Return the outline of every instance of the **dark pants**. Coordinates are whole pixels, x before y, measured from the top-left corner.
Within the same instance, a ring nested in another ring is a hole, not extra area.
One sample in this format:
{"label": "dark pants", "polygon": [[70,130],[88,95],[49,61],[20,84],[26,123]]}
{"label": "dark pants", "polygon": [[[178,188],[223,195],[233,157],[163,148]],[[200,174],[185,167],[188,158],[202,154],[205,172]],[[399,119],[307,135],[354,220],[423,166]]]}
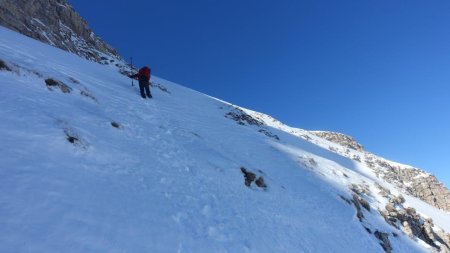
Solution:
{"label": "dark pants", "polygon": [[[150,86],[149,82],[144,82],[140,81],[139,84],[140,89],[140,93],[143,98],[146,98],[146,94],[148,98],[152,98],[152,96],[150,92],[149,86]],[[145,94],[144,92],[145,90]]]}

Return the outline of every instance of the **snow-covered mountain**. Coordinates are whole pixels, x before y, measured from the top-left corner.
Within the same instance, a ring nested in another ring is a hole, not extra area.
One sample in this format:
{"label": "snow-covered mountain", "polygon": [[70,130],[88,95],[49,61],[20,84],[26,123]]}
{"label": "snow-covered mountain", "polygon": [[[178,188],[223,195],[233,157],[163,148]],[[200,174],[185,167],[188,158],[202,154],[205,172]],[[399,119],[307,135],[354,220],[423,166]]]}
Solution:
{"label": "snow-covered mountain", "polygon": [[[99,64],[0,27],[0,211],[0,252],[449,252],[450,215],[409,194],[398,180],[389,181],[384,175],[391,173],[375,161],[382,161],[390,166],[408,168],[366,152],[362,147],[351,148],[352,140],[340,141],[321,134],[287,126],[267,115],[233,105],[159,78],[153,77],[153,99],[147,101],[139,97],[136,85],[132,87],[129,79],[119,73],[117,67]],[[429,177],[427,173],[419,171],[416,177]],[[375,165],[367,160],[371,156]]]}
{"label": "snow-covered mountain", "polygon": [[[404,193],[419,198],[427,203],[447,212],[450,212],[450,190],[433,175],[415,167],[394,162],[378,156],[365,150],[362,144],[358,143],[350,136],[339,133],[326,131],[307,131],[309,134],[305,134],[305,130],[289,127],[267,115],[247,110],[247,113],[256,119],[265,124],[292,134],[304,139],[340,155],[351,159],[359,163],[363,163],[375,173],[377,177],[382,179],[389,183],[393,184]],[[322,140],[315,140],[310,134],[320,137]],[[325,143],[323,139],[330,141]]]}

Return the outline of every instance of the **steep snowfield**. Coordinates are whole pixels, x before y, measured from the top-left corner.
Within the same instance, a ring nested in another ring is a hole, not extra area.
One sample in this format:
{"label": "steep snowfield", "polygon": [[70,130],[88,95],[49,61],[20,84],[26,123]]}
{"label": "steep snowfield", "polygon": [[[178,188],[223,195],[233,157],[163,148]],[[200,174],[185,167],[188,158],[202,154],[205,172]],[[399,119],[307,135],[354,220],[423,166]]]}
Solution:
{"label": "steep snowfield", "polygon": [[[151,89],[155,99],[145,100],[139,97],[136,85],[132,88],[129,79],[119,74],[116,69],[90,62],[0,27],[0,59],[7,63],[13,71],[0,70],[0,231],[0,252],[385,252],[373,232],[378,231],[388,233],[394,252],[426,252],[431,250],[422,241],[409,239],[405,234],[386,223],[376,210],[387,202],[377,192],[375,175],[351,160],[300,138],[279,122],[260,126],[237,122],[226,115],[238,109],[224,102],[158,78],[152,78],[160,86]],[[351,184],[366,185],[372,194],[367,195],[372,211],[362,210],[365,218],[360,223],[354,206],[344,200],[352,199]],[[264,178],[267,188],[245,187],[241,166]],[[418,203],[424,207],[420,211],[442,215],[437,226],[449,228],[448,216],[414,198],[408,198],[407,203]],[[64,93],[57,87],[47,87],[44,81],[50,77],[70,87],[70,93]],[[119,123],[120,128],[112,127],[111,122]],[[318,142],[329,143],[311,135]],[[394,191],[392,186],[378,182]]]}

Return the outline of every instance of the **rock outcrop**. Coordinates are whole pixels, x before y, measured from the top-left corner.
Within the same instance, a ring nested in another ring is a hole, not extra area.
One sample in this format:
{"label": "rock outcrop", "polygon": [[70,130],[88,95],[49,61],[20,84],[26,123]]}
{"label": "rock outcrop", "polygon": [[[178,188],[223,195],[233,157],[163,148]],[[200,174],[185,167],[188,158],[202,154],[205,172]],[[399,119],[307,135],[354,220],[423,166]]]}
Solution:
{"label": "rock outcrop", "polygon": [[258,131],[259,132],[267,136],[276,140],[280,140],[280,138],[275,134],[269,131],[269,130],[261,119],[256,118],[253,116],[247,113],[243,110],[237,107],[230,106],[231,110],[227,113],[226,112],[225,117],[231,119],[235,121],[239,124],[243,126],[255,126],[259,128]]}
{"label": "rock outcrop", "polygon": [[66,0],[0,0],[0,25],[1,25],[33,38],[78,55],[87,59],[104,64],[113,65],[120,67],[123,63],[116,50],[110,46],[92,32],[87,23],[73,8]]}
{"label": "rock outcrop", "polygon": [[380,190],[383,194],[387,192],[388,203],[385,208],[385,210],[379,210],[380,214],[383,216],[387,223],[404,232],[411,238],[418,238],[427,244],[434,248],[433,252],[448,253],[450,252],[450,235],[441,230],[435,229],[432,219],[427,219],[418,214],[414,208],[403,206],[405,199],[401,196],[395,196],[390,194],[389,190],[379,186]]}
{"label": "rock outcrop", "polygon": [[393,165],[386,161],[376,158],[372,155],[370,160],[367,156],[366,160],[377,176],[394,185],[403,190],[403,192],[418,198],[444,211],[450,212],[450,190],[438,180],[435,176],[416,168],[405,166]]}
{"label": "rock outcrop", "polygon": [[345,147],[353,149],[359,151],[363,151],[364,147],[360,144],[356,142],[353,138],[347,135],[339,133],[334,132],[320,131],[311,131],[310,133],[325,139],[331,142],[339,144]]}
{"label": "rock outcrop", "polygon": [[[368,167],[372,169],[377,176],[394,185],[405,193],[418,198],[444,211],[450,212],[450,190],[438,180],[435,176],[417,168],[396,163],[391,162],[364,150],[363,146],[357,142],[351,137],[340,133],[321,131],[311,131],[310,133],[342,146],[342,150],[334,147],[330,148],[330,150],[359,162],[363,163]],[[358,152],[350,152],[350,149],[354,150]]]}

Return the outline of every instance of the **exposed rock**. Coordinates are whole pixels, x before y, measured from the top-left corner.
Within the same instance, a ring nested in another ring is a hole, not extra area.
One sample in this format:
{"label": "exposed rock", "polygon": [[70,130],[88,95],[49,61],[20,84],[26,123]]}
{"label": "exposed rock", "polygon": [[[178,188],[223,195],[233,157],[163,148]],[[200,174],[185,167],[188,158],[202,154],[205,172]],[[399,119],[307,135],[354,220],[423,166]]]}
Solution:
{"label": "exposed rock", "polygon": [[352,184],[350,188],[353,192],[359,195],[363,194],[368,195],[370,194],[370,190],[368,185],[364,184]]}
{"label": "exposed rock", "polygon": [[257,179],[257,175],[253,172],[252,172],[247,169],[243,167],[240,168],[241,171],[244,175],[244,180],[245,178],[244,184],[248,187],[250,187],[252,182],[255,182],[256,186],[264,189],[268,187],[267,186],[262,176],[259,176]]}
{"label": "exposed rock", "polygon": [[111,125],[116,128],[120,128],[118,129],[122,128],[120,124],[114,121],[110,123],[112,124]]}
{"label": "exposed rock", "polygon": [[80,84],[80,82],[74,78],[73,77],[69,77],[69,79],[72,83],[76,84]]}
{"label": "exposed rock", "polygon": [[397,212],[397,211],[393,205],[389,203],[390,204],[385,205],[387,206],[385,207],[388,212]]}
{"label": "exposed rock", "polygon": [[390,202],[394,204],[395,205],[399,205],[405,203],[405,198],[401,195],[397,196],[395,196],[390,199]]}
{"label": "exposed rock", "polygon": [[258,132],[262,133],[267,136],[276,140],[280,140],[280,139],[277,135],[270,132],[262,120],[260,119],[255,118],[251,115],[247,113],[243,110],[237,107],[232,107],[232,110],[225,114],[225,117],[231,119],[235,121],[239,124],[244,126],[247,125],[259,127]]}
{"label": "exposed rock", "polygon": [[79,141],[79,139],[78,138],[73,136],[67,135],[67,139],[70,143],[74,144],[74,143]]}
{"label": "exposed rock", "polygon": [[435,231],[436,239],[440,244],[445,246],[446,247],[441,246],[441,252],[444,253],[450,253],[450,234],[446,234],[444,231],[440,230],[441,231]]}
{"label": "exposed rock", "polygon": [[157,83],[153,81],[150,84],[152,87],[157,88],[160,90],[169,94],[171,94],[171,92],[163,85],[159,83]]}
{"label": "exposed rock", "polygon": [[339,133],[334,132],[320,131],[311,131],[311,133],[334,143],[340,144],[344,147],[350,148],[359,151],[363,151],[364,147],[360,144],[356,142],[353,138],[347,135]]}
{"label": "exposed rock", "polygon": [[266,188],[267,186],[265,183],[264,179],[261,175],[255,182],[256,185],[261,188]]}
{"label": "exposed rock", "polygon": [[364,218],[364,217],[363,213],[361,209],[361,205],[359,197],[355,194],[353,194],[353,198],[352,201],[355,207],[357,212],[357,216],[359,220],[360,221],[362,222]]}
{"label": "exposed rock", "polygon": [[361,157],[358,155],[354,155],[353,154],[352,159],[356,161],[361,162]]}
{"label": "exposed rock", "polygon": [[410,223],[409,224],[406,220],[402,222],[403,228],[404,228],[403,230],[410,238],[414,238],[414,234],[412,229]]}
{"label": "exposed rock", "polygon": [[370,195],[370,191],[368,185],[364,184],[352,184],[349,189],[353,191],[352,197],[353,197],[352,201],[354,204],[357,211],[357,216],[361,222],[364,217],[364,216],[361,209],[361,206],[369,212],[371,211],[370,205],[366,199],[365,200],[365,196],[369,196]]}
{"label": "exposed rock", "polygon": [[92,32],[87,23],[73,8],[66,0],[36,0],[32,1],[26,0],[2,0],[0,3],[0,25],[16,31],[30,37],[41,41],[78,55],[90,60],[105,64],[114,64],[121,61],[121,58],[115,50]]}
{"label": "exposed rock", "polygon": [[[352,137],[340,133],[321,131],[311,131],[311,133],[327,140],[341,145],[343,148],[329,147],[330,150],[339,154],[347,157],[356,161],[363,162],[367,167],[371,168],[378,177],[383,179],[389,183],[393,184],[405,193],[418,198],[444,211],[450,212],[450,190],[445,186],[433,175],[419,169],[404,165],[395,164],[379,157],[364,150],[362,145],[356,142]],[[356,154],[349,152],[348,148],[361,152],[361,154]]]}
{"label": "exposed rock", "polygon": [[[317,162],[313,159],[315,158],[309,158],[308,161],[310,165],[314,167],[317,166]],[[344,173],[343,175],[347,177],[349,177]]]}
{"label": "exposed rock", "polygon": [[270,132],[265,129],[261,129],[257,131],[261,133],[262,133],[271,138],[273,138],[277,140],[280,140],[280,138],[276,135]]}
{"label": "exposed rock", "polygon": [[96,102],[98,103],[98,101],[96,97],[90,92],[86,89],[85,90],[81,90],[80,93],[81,95],[91,99]]}
{"label": "exposed rock", "polygon": [[386,222],[398,229],[402,229],[410,238],[418,238],[435,249],[435,252],[449,252],[450,236],[442,231],[436,232],[433,228],[433,221],[430,219],[425,219],[418,214],[415,209],[410,207],[406,208],[402,205],[405,199],[401,196],[390,196],[389,198],[389,202],[386,206],[384,211],[380,211],[380,214],[385,218]]}
{"label": "exposed rock", "polygon": [[54,87],[58,88],[64,93],[69,93],[73,90],[68,85],[60,81],[50,78],[49,78],[45,80],[46,85],[49,90],[53,90]]}
{"label": "exposed rock", "polygon": [[390,183],[395,185],[406,193],[422,200],[444,211],[450,211],[450,190],[438,181],[436,177],[430,174],[416,168],[393,166],[386,162],[377,159],[375,160],[376,166],[373,168],[377,175]]}
{"label": "exposed rock", "polygon": [[244,175],[244,180],[245,178],[244,184],[248,187],[250,187],[251,183],[256,179],[256,174],[252,172],[249,171],[243,167],[240,167],[241,171]]}
{"label": "exposed rock", "polygon": [[348,199],[345,197],[341,195],[338,196],[348,204],[351,205],[351,203],[352,203],[350,199]]}
{"label": "exposed rock", "polygon": [[0,58],[0,70],[12,71],[10,67],[2,60]]}
{"label": "exposed rock", "polygon": [[368,211],[370,212],[371,210],[370,205],[364,198],[360,198],[359,200],[362,207],[363,207]]}
{"label": "exposed rock", "polygon": [[376,182],[376,186],[380,191],[381,196],[386,197],[384,198],[388,198],[391,194],[390,190],[384,187],[377,183]]}
{"label": "exposed rock", "polygon": [[264,123],[254,118],[242,110],[238,108],[234,107],[232,111],[228,112],[225,116],[226,117],[232,119],[241,125],[249,125],[262,126],[263,124]]}
{"label": "exposed rock", "polygon": [[383,247],[384,251],[388,253],[392,252],[392,247],[389,239],[389,235],[387,233],[381,232],[377,230],[374,234],[380,241],[380,245]]}
{"label": "exposed rock", "polygon": [[75,146],[80,147],[84,149],[88,148],[87,147],[83,141],[70,129],[65,129],[64,132],[66,136],[67,141],[69,142]]}

